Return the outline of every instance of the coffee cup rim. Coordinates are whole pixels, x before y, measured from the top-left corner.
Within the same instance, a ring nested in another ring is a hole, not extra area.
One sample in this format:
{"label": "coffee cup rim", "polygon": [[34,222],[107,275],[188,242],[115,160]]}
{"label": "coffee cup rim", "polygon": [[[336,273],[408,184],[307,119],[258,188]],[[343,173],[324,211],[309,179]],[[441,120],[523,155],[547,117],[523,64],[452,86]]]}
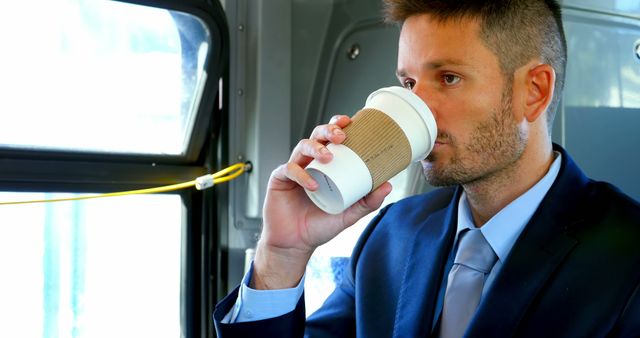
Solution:
{"label": "coffee cup rim", "polygon": [[[405,88],[396,86],[387,87],[381,88],[371,93],[368,97],[365,105],[369,105],[370,101],[377,95],[383,92],[391,93],[398,96],[413,107],[418,113],[428,130],[435,135],[437,132],[437,126],[431,110],[425,102],[409,90]],[[424,115],[425,108],[428,113]]]}

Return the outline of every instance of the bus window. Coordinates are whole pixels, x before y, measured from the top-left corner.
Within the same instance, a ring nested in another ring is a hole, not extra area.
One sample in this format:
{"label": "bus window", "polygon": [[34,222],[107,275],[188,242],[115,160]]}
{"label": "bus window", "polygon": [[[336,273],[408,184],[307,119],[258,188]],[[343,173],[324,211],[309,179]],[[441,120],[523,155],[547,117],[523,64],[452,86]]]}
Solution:
{"label": "bus window", "polygon": [[206,78],[204,67],[210,45],[208,29],[198,17],[180,12],[113,1],[97,0],[84,1],[56,0],[31,3],[13,3],[0,12],[0,39],[5,47],[0,68],[0,88],[3,98],[0,102],[0,145],[13,148],[129,153],[181,155],[185,153]]}
{"label": "bus window", "polygon": [[[183,209],[180,195],[140,195],[82,201],[17,205],[3,205],[0,209],[0,265],[3,277],[0,281],[0,315],[3,319],[0,328],[0,337],[180,337],[181,279],[183,240]],[[0,199],[4,201],[66,197],[74,194],[28,193],[0,193]]]}
{"label": "bus window", "polygon": [[182,190],[176,193],[135,195],[66,202],[8,205],[4,202],[47,199],[150,188],[184,183],[227,166],[217,153],[223,109],[218,91],[228,43],[222,7],[218,2],[146,1],[142,4],[104,0],[36,0],[28,3],[16,2],[0,6],[0,39],[3,51],[0,67],[0,240],[0,337],[205,337],[212,331],[210,315],[218,280],[210,278],[218,268],[216,258],[202,253],[216,252],[216,202],[215,191]]}

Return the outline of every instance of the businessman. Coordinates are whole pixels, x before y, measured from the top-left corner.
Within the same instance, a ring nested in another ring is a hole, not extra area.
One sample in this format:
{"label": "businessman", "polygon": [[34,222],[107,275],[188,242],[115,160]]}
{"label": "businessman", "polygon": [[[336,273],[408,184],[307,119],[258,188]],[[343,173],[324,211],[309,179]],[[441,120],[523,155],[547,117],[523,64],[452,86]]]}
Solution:
{"label": "businessman", "polygon": [[299,142],[288,161],[273,172],[267,190],[263,218],[264,224],[253,266],[242,285],[219,303],[213,315],[219,337],[500,337],[640,337],[640,205],[609,184],[587,179],[565,150],[551,142],[551,128],[562,92],[566,60],[566,47],[559,4],[552,0],[385,0],[386,19],[401,25],[397,70],[398,81],[425,101],[434,114],[439,131],[434,149],[422,163],[427,181],[441,189],[386,206],[370,223],[353,252],[346,277],[321,308],[305,322],[302,282],[305,268],[313,250],[380,205],[392,188],[387,182],[338,216],[325,214],[307,198],[302,187],[313,190],[319,186],[303,169],[311,160],[332,161],[325,144],[344,142],[342,129],[350,123],[348,116],[335,116],[329,124],[316,127],[309,138]]}

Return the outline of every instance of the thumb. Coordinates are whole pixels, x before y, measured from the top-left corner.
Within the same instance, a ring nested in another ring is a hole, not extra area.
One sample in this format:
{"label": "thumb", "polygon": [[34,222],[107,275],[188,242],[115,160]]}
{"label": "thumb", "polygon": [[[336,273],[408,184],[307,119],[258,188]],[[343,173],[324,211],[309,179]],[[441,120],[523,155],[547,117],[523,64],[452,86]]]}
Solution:
{"label": "thumb", "polygon": [[389,182],[385,182],[376,189],[361,199],[356,203],[347,209],[344,213],[344,221],[346,225],[351,225],[371,212],[374,211],[380,207],[384,200],[392,190],[392,186]]}

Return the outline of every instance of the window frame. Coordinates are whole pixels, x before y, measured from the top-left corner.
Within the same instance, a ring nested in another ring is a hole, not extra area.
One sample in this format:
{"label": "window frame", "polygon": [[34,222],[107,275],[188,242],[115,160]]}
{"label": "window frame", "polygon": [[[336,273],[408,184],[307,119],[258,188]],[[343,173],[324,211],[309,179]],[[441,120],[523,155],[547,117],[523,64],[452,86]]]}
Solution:
{"label": "window frame", "polygon": [[[219,154],[221,142],[225,142],[221,127],[227,120],[226,100],[221,101],[225,91],[220,92],[220,79],[225,76],[229,58],[229,40],[226,16],[219,1],[193,0],[112,0],[182,12],[197,16],[208,27],[211,40],[209,55],[205,67],[207,75],[191,134],[184,155],[133,154],[56,150],[21,149],[0,147],[0,190],[19,192],[42,192],[99,193],[146,188],[188,181],[207,173],[211,173],[229,164]],[[181,197],[184,210],[182,273],[181,293],[182,297],[181,324],[185,337],[206,337],[215,335],[211,317],[219,286],[219,240],[216,222],[219,202],[213,189],[202,191],[190,189],[176,192]]]}

